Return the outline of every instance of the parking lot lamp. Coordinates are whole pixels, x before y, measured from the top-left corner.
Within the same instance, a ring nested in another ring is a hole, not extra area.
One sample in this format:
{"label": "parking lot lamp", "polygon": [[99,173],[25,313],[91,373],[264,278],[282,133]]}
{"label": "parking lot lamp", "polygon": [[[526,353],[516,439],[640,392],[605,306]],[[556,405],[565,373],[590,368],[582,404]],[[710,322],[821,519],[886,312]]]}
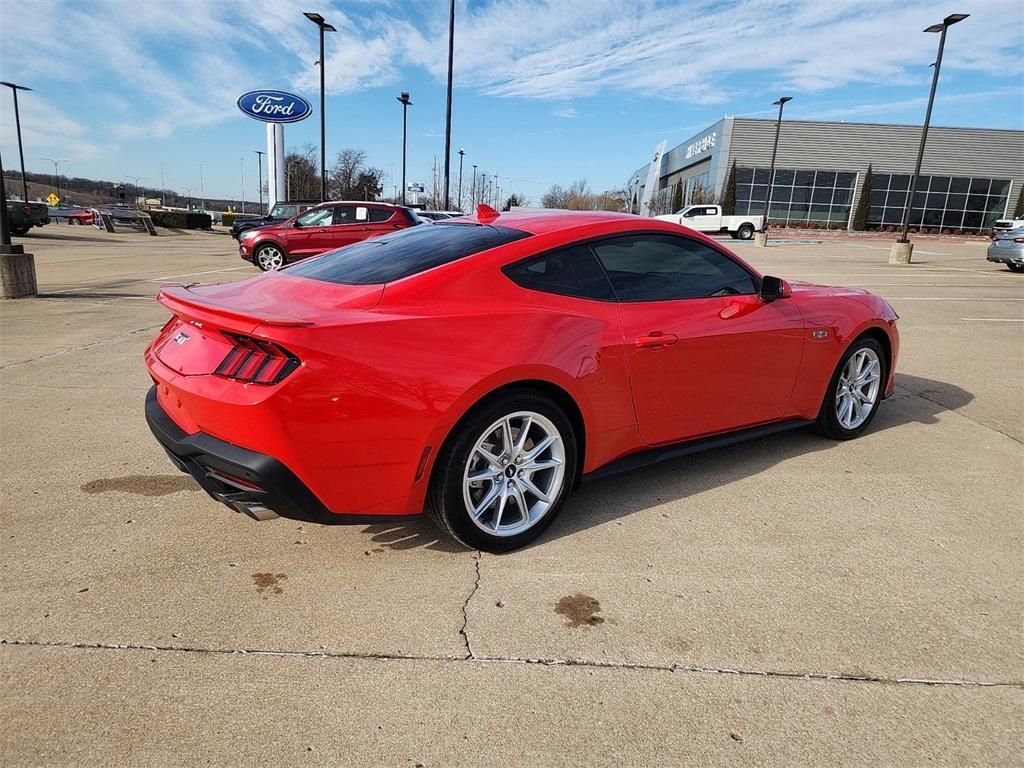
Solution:
{"label": "parking lot lamp", "polygon": [[262,217],[264,213],[263,196],[262,171],[262,157],[266,153],[262,151],[257,150],[253,151],[258,155],[258,179],[259,201],[259,213]]}
{"label": "parking lot lamp", "polygon": [[779,107],[773,148],[770,165],[768,185],[765,212],[762,224],[762,233],[766,233],[768,228],[768,223],[774,182],[775,166],[781,126],[782,116],[785,103],[793,99],[791,97],[785,96],[772,103]]}
{"label": "parking lot lamp", "polygon": [[450,1],[447,84],[446,117],[445,147],[444,170],[444,204],[445,210],[451,210],[449,190],[450,168],[451,122],[453,65],[455,10],[455,0]]}
{"label": "parking lot lamp", "polygon": [[327,179],[325,145],[325,67],[324,44],[324,32],[337,32],[335,27],[325,21],[321,14],[313,12],[304,12],[304,16],[317,25],[319,33],[319,57],[318,64],[320,68],[320,162],[321,166],[320,201],[324,202],[326,198],[326,183]]}
{"label": "parking lot lamp", "polygon": [[59,164],[70,162],[65,159],[54,159],[47,157],[41,157],[40,159],[54,163],[54,174],[55,194],[59,199],[60,196],[58,169]]}
{"label": "parking lot lamp", "polygon": [[28,194],[23,151],[23,147],[20,126],[20,117],[17,90],[31,91],[32,89],[28,87],[19,85],[6,81],[0,81],[0,84],[11,88],[13,96],[16,129],[23,187],[23,200],[28,203]]}
{"label": "parking lot lamp", "polygon": [[403,121],[402,144],[402,184],[401,199],[402,205],[406,205],[406,164],[407,142],[407,112],[408,106],[412,105],[409,92],[401,92],[400,96],[396,98],[403,106]]}
{"label": "parking lot lamp", "polygon": [[970,14],[953,14],[946,17],[941,23],[932,25],[923,31],[930,33],[940,33],[937,56],[933,65],[934,69],[929,98],[926,111],[914,173],[911,179],[903,214],[901,234],[891,248],[889,264],[910,264],[913,247],[908,238],[910,213],[921,168],[926,141],[939,75],[947,28],[967,18]]}
{"label": "parking lot lamp", "polygon": [[462,210],[462,183],[463,161],[465,153],[465,149],[461,148],[458,150],[459,158],[459,170],[458,193],[457,201],[459,210]]}

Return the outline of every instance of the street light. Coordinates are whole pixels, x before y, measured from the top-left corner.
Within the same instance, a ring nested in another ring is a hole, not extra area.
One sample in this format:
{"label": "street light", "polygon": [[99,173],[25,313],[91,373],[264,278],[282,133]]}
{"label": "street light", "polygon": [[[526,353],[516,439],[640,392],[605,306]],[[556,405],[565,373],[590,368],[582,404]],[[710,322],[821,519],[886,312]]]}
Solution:
{"label": "street light", "polygon": [[32,89],[28,87],[19,85],[6,81],[0,81],[0,84],[11,88],[13,96],[16,128],[23,186],[23,200],[28,203],[28,194],[23,151],[23,147],[20,126],[20,117],[17,90],[31,91]]}
{"label": "street light", "polygon": [[458,193],[458,205],[460,211],[462,207],[462,182],[463,160],[465,152],[463,148],[458,149],[459,159],[459,170]]}
{"label": "street light", "polygon": [[66,159],[57,159],[57,160],[47,157],[41,157],[40,159],[54,163],[54,180],[57,199],[60,197],[58,167],[60,163],[66,163],[70,161]]}
{"label": "street light", "polygon": [[324,202],[326,198],[326,178],[325,131],[325,72],[324,49],[324,32],[337,32],[335,27],[326,22],[321,14],[313,12],[304,12],[304,16],[317,25],[319,32],[319,57],[318,64],[320,68],[320,142],[321,180],[320,201]]}
{"label": "street light", "polygon": [[262,170],[262,156],[266,154],[265,152],[257,150],[253,150],[258,156],[258,179],[259,201],[259,213],[261,216],[264,214],[263,197]]}
{"label": "street light", "polygon": [[396,98],[403,106],[403,129],[402,152],[402,190],[401,195],[402,205],[406,205],[406,164],[407,142],[407,107],[412,105],[409,92],[401,92],[401,96]]}
{"label": "street light", "polygon": [[791,97],[785,96],[772,103],[780,107],[777,120],[775,136],[769,174],[769,182],[766,202],[765,213],[762,224],[762,233],[767,232],[774,181],[775,165],[781,126],[782,115],[785,103],[793,99]]}
{"label": "street light", "polygon": [[141,177],[124,177],[127,179],[134,179],[135,195],[135,209],[138,210],[139,185],[139,181],[147,179],[148,177],[143,176]]}
{"label": "street light", "polygon": [[937,57],[933,65],[934,69],[929,98],[914,172],[912,177],[904,210],[901,236],[896,240],[891,249],[889,263],[896,264],[910,264],[913,247],[908,238],[910,213],[921,168],[942,58],[947,28],[967,18],[970,14],[953,14],[946,17],[941,23],[929,26],[924,32],[940,34]]}
{"label": "street light", "polygon": [[455,12],[455,0],[451,0],[450,5],[448,53],[447,88],[446,115],[445,150],[444,165],[444,192],[445,210],[451,210],[449,192],[451,131],[451,117],[452,97],[454,34]]}

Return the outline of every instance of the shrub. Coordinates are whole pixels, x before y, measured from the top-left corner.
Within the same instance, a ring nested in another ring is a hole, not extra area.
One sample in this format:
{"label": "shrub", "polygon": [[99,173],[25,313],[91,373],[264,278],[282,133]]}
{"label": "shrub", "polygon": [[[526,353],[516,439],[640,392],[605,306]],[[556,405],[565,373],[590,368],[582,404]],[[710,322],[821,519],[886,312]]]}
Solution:
{"label": "shrub", "polygon": [[212,220],[209,214],[187,211],[151,211],[150,215],[155,226],[184,229],[210,229],[212,225]]}

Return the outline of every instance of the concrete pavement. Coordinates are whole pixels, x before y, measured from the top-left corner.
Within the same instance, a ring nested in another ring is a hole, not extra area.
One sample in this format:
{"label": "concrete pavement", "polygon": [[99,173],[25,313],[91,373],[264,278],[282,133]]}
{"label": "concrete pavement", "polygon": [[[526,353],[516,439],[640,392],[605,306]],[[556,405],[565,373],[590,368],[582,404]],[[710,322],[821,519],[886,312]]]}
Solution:
{"label": "concrete pavement", "polygon": [[761,270],[784,277],[867,287],[890,300],[902,316],[898,390],[863,438],[840,445],[801,431],[775,436],[585,485],[540,543],[507,556],[478,555],[442,538],[428,525],[321,527],[285,520],[256,523],[213,502],[174,469],[147,431],[140,408],[148,382],[140,352],[168,315],[150,299],[161,281],[230,280],[252,275],[225,234],[194,233],[157,238],[51,226],[23,240],[36,255],[42,299],[0,303],[0,424],[3,436],[0,537],[0,762],[13,765],[184,764],[547,765],[1015,764],[1024,750],[1023,556],[1024,552],[1024,278],[985,262],[983,243],[921,242],[909,267],[887,266],[887,244],[836,241],[757,248],[727,241]]}

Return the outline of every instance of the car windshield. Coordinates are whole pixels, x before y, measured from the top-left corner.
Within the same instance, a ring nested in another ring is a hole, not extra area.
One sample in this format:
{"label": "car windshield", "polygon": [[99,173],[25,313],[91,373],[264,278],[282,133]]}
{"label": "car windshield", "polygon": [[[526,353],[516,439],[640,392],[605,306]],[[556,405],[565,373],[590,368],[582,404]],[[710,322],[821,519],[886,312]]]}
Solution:
{"label": "car windshield", "polygon": [[429,227],[412,227],[336,250],[287,268],[287,274],[348,285],[381,284],[395,281],[474,254],[528,237],[528,233],[513,228],[470,224],[439,224]]}
{"label": "car windshield", "polygon": [[294,205],[290,205],[276,204],[269,214],[271,218],[287,219],[295,215],[298,211],[298,207]]}

